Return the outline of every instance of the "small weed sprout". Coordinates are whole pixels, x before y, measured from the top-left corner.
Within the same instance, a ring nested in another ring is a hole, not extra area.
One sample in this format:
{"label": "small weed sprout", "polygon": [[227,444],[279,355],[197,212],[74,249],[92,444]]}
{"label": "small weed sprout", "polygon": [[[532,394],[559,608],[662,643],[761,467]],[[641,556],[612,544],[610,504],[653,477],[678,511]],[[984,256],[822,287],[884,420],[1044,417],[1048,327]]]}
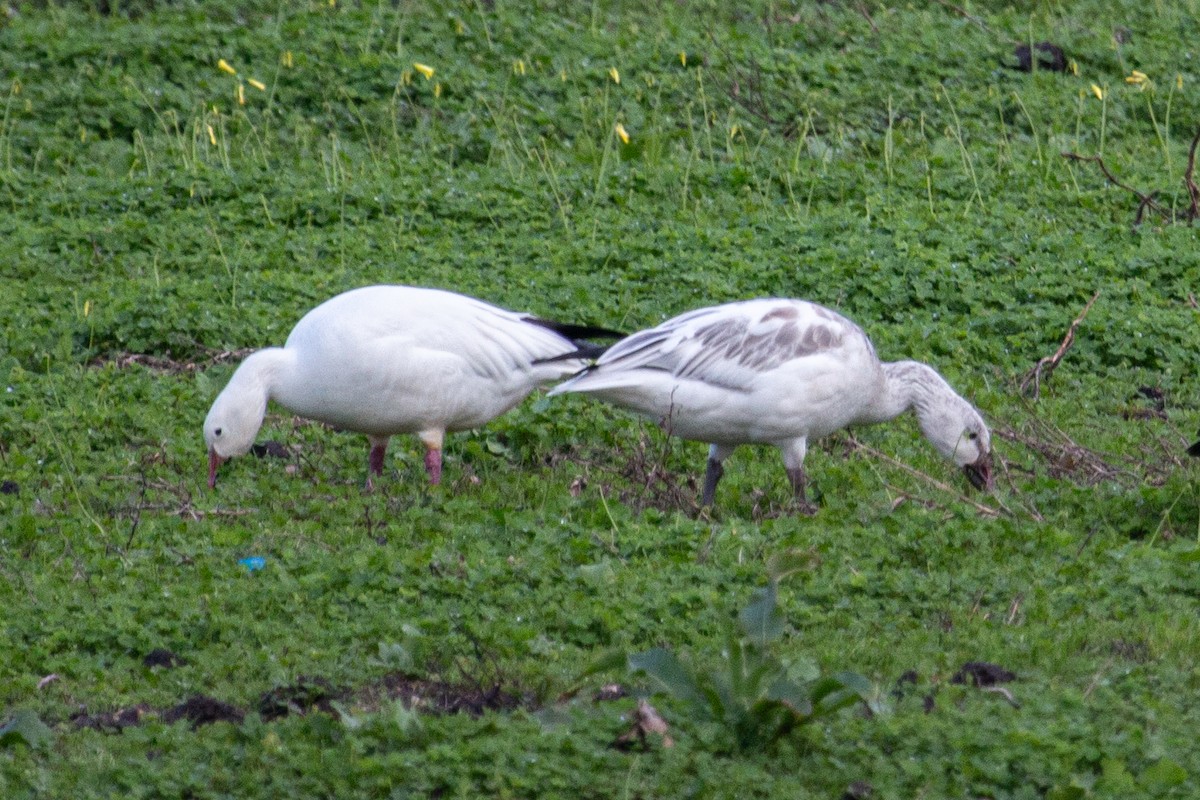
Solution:
{"label": "small weed sprout", "polygon": [[846,671],[820,676],[810,681],[794,678],[789,661],[775,652],[773,645],[784,633],[786,625],[777,601],[779,581],[796,572],[813,568],[817,559],[810,551],[789,550],[775,556],[768,565],[768,585],[755,591],[731,628],[719,665],[709,668],[690,666],[665,648],[656,648],[633,654],[611,653],[594,662],[583,677],[623,666],[628,672],[650,679],[650,692],[671,695],[693,718],[715,723],[728,735],[731,749],[741,753],[762,750],[781,740],[798,727],[831,717],[842,709],[860,702],[872,708],[873,685],[860,674]]}

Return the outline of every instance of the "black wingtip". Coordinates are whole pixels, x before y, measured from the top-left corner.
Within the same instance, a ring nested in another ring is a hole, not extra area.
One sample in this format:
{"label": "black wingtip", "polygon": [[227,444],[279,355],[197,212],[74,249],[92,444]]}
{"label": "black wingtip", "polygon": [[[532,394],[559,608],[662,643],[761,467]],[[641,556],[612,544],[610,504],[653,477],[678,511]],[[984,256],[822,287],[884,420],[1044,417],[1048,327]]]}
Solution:
{"label": "black wingtip", "polygon": [[609,346],[582,342],[575,350],[556,356],[536,360],[531,363],[538,365],[571,360],[593,360],[599,358],[607,350]]}
{"label": "black wingtip", "polygon": [[582,346],[584,343],[576,341],[595,338],[606,339],[620,339],[626,337],[624,333],[597,326],[583,325],[552,321],[529,316],[531,317],[523,317],[523,321],[548,329]]}
{"label": "black wingtip", "polygon": [[544,364],[572,360],[593,360],[599,358],[611,345],[596,344],[586,340],[594,338],[607,339],[624,339],[626,334],[603,327],[556,322],[529,316],[523,317],[523,321],[552,331],[569,340],[577,349],[556,356],[535,360],[533,364]]}

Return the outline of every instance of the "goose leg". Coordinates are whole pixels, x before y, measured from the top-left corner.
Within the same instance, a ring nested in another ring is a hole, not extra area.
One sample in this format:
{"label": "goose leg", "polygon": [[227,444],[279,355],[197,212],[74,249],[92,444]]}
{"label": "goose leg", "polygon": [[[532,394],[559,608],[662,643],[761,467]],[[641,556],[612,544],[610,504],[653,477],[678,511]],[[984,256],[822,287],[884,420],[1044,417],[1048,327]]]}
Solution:
{"label": "goose leg", "polygon": [[796,469],[788,468],[786,471],[793,490],[794,501],[799,512],[808,515],[812,515],[816,514],[818,510],[815,505],[807,501],[806,494],[806,490],[807,478],[802,467]]}
{"label": "goose leg", "polygon": [[784,460],[787,475],[793,491],[793,498],[798,512],[807,515],[814,515],[818,509],[807,500],[806,493],[807,478],[803,468],[803,464],[807,447],[805,437],[800,438],[780,445]]}
{"label": "goose leg", "polygon": [[425,466],[429,479],[430,484],[435,485],[440,484],[442,468],[441,450],[436,448],[432,448],[427,450],[425,457]]}
{"label": "goose leg", "polygon": [[734,451],[735,447],[711,444],[707,464],[705,481],[702,493],[701,505],[707,507],[713,505],[716,488],[724,473],[722,462]]}
{"label": "goose leg", "polygon": [[380,437],[370,436],[369,441],[371,445],[368,458],[368,473],[366,481],[366,489],[369,491],[373,490],[373,484],[372,475],[382,475],[385,458],[388,437]]}
{"label": "goose leg", "polygon": [[442,449],[445,431],[435,429],[419,432],[418,437],[426,447],[425,466],[431,486],[440,484],[442,472]]}

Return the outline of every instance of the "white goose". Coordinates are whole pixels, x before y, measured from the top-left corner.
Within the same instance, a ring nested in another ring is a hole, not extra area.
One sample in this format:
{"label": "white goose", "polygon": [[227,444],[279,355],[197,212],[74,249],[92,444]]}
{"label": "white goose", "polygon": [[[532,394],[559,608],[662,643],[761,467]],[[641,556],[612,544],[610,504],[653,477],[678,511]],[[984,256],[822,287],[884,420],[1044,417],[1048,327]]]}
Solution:
{"label": "white goose", "polygon": [[694,310],[617,342],[592,366],[551,390],[550,395],[572,392],[587,393],[649,417],[670,434],[711,444],[701,504],[710,506],[723,471],[722,462],[742,443],[772,444],[780,448],[798,506],[810,514],[814,509],[806,501],[803,464],[809,440],[849,426],[883,422],[912,408],[924,435],[943,456],[954,461],[977,489],[992,488],[990,434],[979,413],[927,365],[912,361],[881,363],[865,333],[850,320],[822,306],[801,300],[759,299]]}
{"label": "white goose", "polygon": [[442,445],[445,432],[477,428],[510,409],[539,386],[578,371],[586,362],[565,356],[594,356],[601,348],[582,346],[574,339],[591,336],[621,336],[603,329],[554,323],[499,308],[472,298],[435,289],[383,285],[360,288],[336,296],[308,312],[293,328],[284,346],[259,350],[244,360],[208,412],[203,429],[209,455],[209,487],[215,486],[217,468],[224,460],[248,452],[263,421],[269,399],[300,416],[368,435],[370,441],[368,488],[371,474],[381,474],[387,442],[393,434],[416,433],[427,449],[425,463],[431,484],[440,482]]}

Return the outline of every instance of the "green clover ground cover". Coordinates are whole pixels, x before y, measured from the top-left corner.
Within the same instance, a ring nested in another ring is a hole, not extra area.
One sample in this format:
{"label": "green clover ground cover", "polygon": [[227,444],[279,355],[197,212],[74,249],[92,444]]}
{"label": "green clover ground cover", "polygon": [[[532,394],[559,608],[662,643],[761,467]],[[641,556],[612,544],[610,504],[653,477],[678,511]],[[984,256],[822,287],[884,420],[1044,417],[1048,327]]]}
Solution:
{"label": "green clover ground cover", "polygon": [[[1002,3],[390,4],[82,3],[14,6],[0,22],[0,789],[2,797],[561,796],[1034,797],[1195,796],[1200,789],[1197,692],[1200,500],[1185,449],[1200,421],[1197,233],[1188,218],[1188,149],[1200,123],[1198,3],[1080,3],[1021,10]],[[867,328],[883,357],[929,360],[980,407],[993,427],[999,481],[994,497],[968,496],[908,420],[823,441],[807,462],[822,510],[813,518],[791,516],[777,454],[747,448],[731,460],[712,516],[695,513],[704,447],[670,440],[621,412],[579,398],[533,399],[482,430],[449,438],[445,485],[426,487],[417,444],[397,439],[375,493],[364,493],[366,441],[272,411],[259,439],[282,443],[288,456],[236,459],[209,493],[199,424],[243,350],[282,342],[295,320],[324,297],[375,281],[440,286],[543,315],[634,330],[690,308],[756,295],[798,296],[839,308]],[[798,687],[847,669],[872,681],[871,701],[778,735],[729,726],[676,695],[650,695],[673,739],[612,746],[631,726],[637,699],[593,700],[603,683],[652,688],[644,676],[618,668],[580,680],[600,658],[670,650],[704,687],[733,676],[731,636],[768,581],[768,562],[795,550],[809,566],[778,585],[779,633],[761,659]],[[1033,399],[1019,384],[1099,291],[1069,350]],[[1018,71],[1015,46],[1048,41],[1064,49],[1068,71]],[[1063,152],[1098,156],[1125,185],[1156,197],[1136,227],[1139,198]],[[966,662],[988,662],[1016,679],[984,687],[959,674]]]}

